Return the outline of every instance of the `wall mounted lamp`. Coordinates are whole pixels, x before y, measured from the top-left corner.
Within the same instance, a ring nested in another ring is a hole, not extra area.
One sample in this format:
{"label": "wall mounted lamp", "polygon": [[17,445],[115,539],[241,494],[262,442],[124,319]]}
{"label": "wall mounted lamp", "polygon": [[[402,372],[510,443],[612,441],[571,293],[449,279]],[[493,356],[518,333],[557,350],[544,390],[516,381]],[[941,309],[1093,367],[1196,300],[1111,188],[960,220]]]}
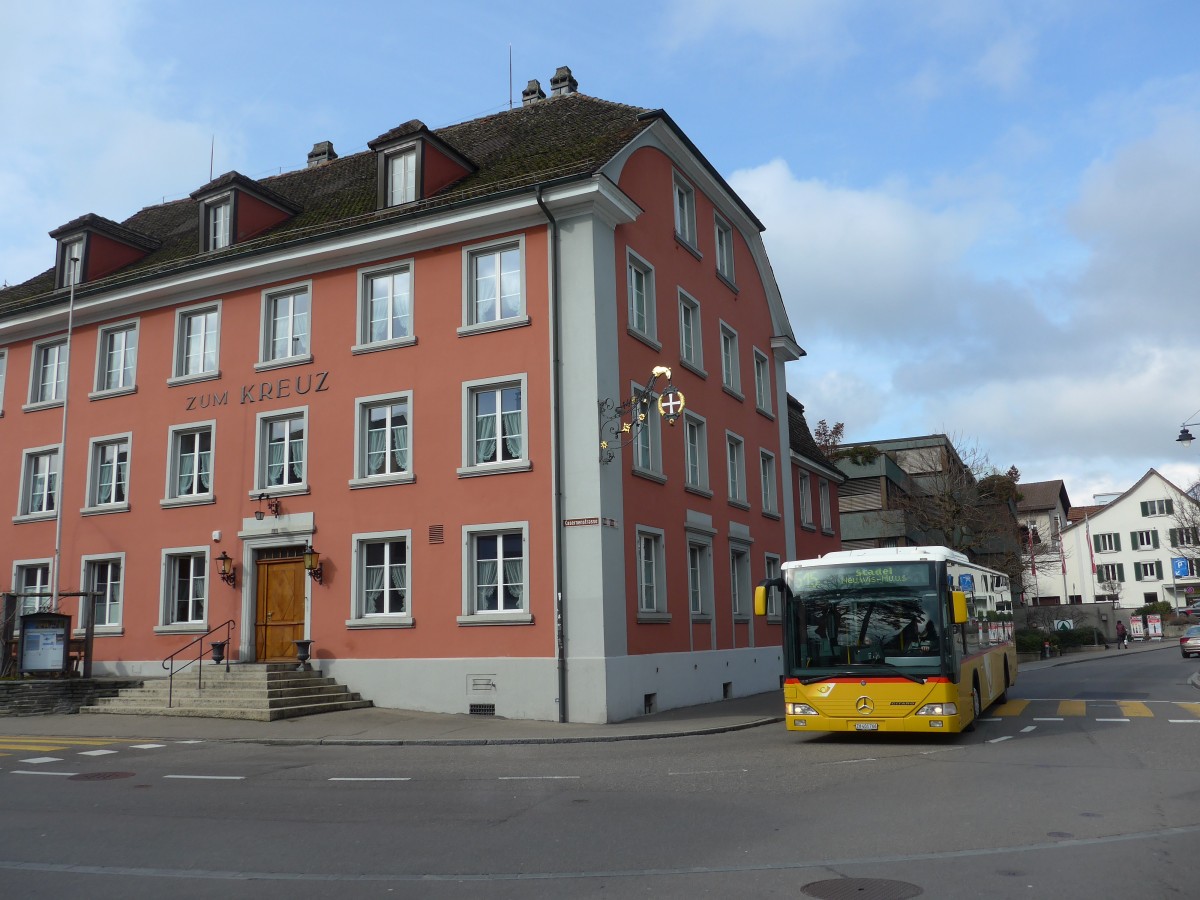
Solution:
{"label": "wall mounted lamp", "polygon": [[323,569],[318,550],[317,552],[309,542],[304,551],[304,568],[308,574],[315,582],[323,584]]}
{"label": "wall mounted lamp", "polygon": [[218,573],[222,581],[232,587],[236,587],[236,571],[233,559],[223,550],[221,554],[217,559],[218,567]]}
{"label": "wall mounted lamp", "polygon": [[265,518],[265,514],[261,506],[265,500],[268,512],[272,513],[275,518],[279,518],[281,513],[281,501],[277,498],[271,498],[265,493],[260,493],[256,499],[261,507],[254,512],[254,516],[257,521],[261,521]]}

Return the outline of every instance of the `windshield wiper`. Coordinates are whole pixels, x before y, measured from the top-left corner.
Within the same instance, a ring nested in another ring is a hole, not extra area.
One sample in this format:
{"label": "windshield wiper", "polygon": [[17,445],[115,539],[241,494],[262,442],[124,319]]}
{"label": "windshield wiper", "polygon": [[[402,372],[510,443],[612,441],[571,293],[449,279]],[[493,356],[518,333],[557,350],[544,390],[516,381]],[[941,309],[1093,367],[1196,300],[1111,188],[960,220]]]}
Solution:
{"label": "windshield wiper", "polygon": [[915,683],[923,685],[927,683],[925,678],[906,671],[902,668],[886,662],[862,663],[858,668],[842,670],[804,677],[799,679],[801,684],[808,685],[834,677],[857,677],[862,675],[864,669],[885,668]]}

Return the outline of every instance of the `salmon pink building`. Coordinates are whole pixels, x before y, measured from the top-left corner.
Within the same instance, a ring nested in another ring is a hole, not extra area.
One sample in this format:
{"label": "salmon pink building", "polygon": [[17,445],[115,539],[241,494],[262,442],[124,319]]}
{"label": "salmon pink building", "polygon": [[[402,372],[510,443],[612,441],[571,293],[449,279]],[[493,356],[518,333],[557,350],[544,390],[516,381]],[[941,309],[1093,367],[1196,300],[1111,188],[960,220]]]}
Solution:
{"label": "salmon pink building", "polygon": [[763,620],[752,616],[752,586],[788,559],[837,549],[837,470],[822,457],[785,385],[785,366],[802,356],[764,249],[760,222],[666,113],[586,97],[564,66],[553,77],[549,97],[532,81],[519,108],[441,129],[408,120],[346,158],[319,142],[302,169],[257,181],[231,171],[181,199],[146,208],[120,223],[89,213],[53,231],[54,266],[26,283],[0,291],[0,509],[6,510],[0,565],[22,612],[54,605],[81,621],[91,610],[96,673],[156,677],[166,655],[230,622],[233,661],[287,660],[306,639],[320,668],[380,706],[596,723],[778,687],[781,672],[779,607]]}

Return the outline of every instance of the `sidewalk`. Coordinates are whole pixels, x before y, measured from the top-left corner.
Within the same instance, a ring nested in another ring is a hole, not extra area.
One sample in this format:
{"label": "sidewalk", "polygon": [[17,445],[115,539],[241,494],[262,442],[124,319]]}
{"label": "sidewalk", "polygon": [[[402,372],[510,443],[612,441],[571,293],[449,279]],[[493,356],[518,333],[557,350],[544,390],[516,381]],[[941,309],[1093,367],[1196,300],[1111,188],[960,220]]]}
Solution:
{"label": "sidewalk", "polygon": [[[63,715],[0,717],[0,736],[34,734],[39,736],[219,741],[287,745],[490,745],[620,741],[714,734],[782,722],[782,697],[779,691],[772,692],[667,711],[614,724],[560,723],[376,708],[360,709],[271,722],[183,717],[107,715]],[[1034,670],[1159,650],[1179,651],[1175,640],[1133,643],[1128,650],[1091,650],[1022,664],[1020,670]],[[1200,675],[1192,674],[1190,682],[1200,689]]]}

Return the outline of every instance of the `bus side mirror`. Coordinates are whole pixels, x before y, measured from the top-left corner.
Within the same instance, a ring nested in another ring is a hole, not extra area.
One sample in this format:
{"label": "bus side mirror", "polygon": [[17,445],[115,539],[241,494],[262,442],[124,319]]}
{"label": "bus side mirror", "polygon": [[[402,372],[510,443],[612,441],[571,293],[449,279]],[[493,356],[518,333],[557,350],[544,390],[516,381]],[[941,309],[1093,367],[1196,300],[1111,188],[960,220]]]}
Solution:
{"label": "bus side mirror", "polygon": [[951,591],[952,611],[952,616],[953,624],[963,624],[969,621],[967,605],[967,600],[965,592],[959,591]]}
{"label": "bus side mirror", "polygon": [[767,612],[767,594],[768,588],[763,585],[760,585],[755,588],[754,595],[754,614],[757,616],[765,616]]}

